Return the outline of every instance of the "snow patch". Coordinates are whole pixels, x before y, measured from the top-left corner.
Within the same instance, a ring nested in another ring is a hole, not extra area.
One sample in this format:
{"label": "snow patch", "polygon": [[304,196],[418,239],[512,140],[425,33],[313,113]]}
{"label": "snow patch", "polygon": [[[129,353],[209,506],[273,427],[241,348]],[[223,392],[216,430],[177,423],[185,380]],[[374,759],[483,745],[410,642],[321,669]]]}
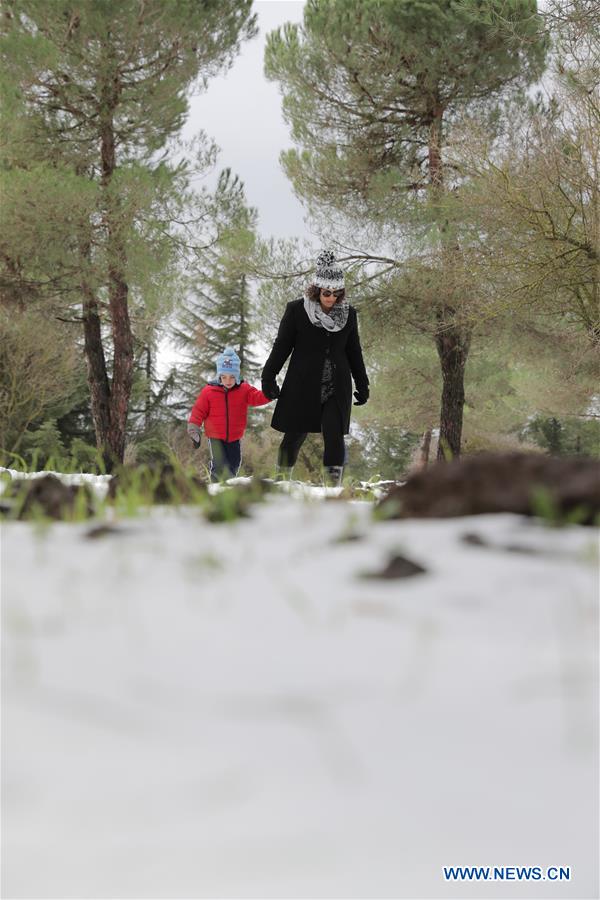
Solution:
{"label": "snow patch", "polygon": [[[372,522],[371,503],[319,502],[332,489],[291,485],[252,508],[252,518],[210,525],[198,510],[155,508],[145,517],[112,521],[112,529],[94,536],[89,524],[57,523],[43,530],[23,521],[2,524],[3,700],[3,888],[6,896],[73,897],[482,897],[478,884],[443,882],[442,865],[570,865],[572,881],[553,885],[552,897],[593,897],[597,888],[597,531],[579,526],[552,530],[509,514],[446,520]],[[395,582],[360,577],[380,569],[397,552],[425,567],[426,574]],[[548,897],[544,882],[511,883],[511,897]],[[462,536],[475,531],[491,546],[472,546]],[[484,896],[505,897],[505,886],[489,883]],[[531,552],[507,553],[502,546],[518,543]]]}

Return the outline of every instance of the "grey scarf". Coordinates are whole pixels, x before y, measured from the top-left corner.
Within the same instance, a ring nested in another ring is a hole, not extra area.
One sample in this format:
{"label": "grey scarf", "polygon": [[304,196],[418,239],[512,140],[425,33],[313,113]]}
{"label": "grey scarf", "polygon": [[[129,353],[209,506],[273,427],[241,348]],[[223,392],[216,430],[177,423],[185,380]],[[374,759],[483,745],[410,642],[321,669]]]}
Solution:
{"label": "grey scarf", "polygon": [[324,312],[319,302],[311,301],[305,294],[304,299],[304,308],[311,323],[316,326],[325,328],[328,332],[337,332],[343,329],[346,324],[349,313],[349,302],[345,299],[340,303],[336,303],[328,313]]}

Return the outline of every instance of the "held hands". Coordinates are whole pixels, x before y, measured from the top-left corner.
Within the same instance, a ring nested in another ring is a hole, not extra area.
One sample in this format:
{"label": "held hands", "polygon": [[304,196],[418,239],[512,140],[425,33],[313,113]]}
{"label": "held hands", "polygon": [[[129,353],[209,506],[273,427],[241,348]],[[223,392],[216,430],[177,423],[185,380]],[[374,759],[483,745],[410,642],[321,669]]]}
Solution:
{"label": "held hands", "polygon": [[262,383],[262,391],[265,396],[270,400],[277,399],[280,395],[280,389],[275,380]]}
{"label": "held hands", "polygon": [[366,404],[369,398],[369,393],[368,389],[364,391],[354,391],[354,396],[356,399],[353,405],[357,405],[358,406]]}
{"label": "held hands", "polygon": [[199,427],[193,423],[188,423],[187,427],[187,431],[188,435],[192,441],[194,449],[197,450],[200,448],[201,442],[201,432]]}

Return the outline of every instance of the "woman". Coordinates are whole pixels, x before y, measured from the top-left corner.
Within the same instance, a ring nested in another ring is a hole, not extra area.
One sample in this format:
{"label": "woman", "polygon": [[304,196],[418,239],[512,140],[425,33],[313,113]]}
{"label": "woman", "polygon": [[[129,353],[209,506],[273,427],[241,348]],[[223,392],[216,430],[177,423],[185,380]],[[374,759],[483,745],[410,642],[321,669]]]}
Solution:
{"label": "woman", "polygon": [[[315,275],[304,296],[288,304],[280,324],[276,340],[262,373],[262,391],[270,399],[278,398],[271,425],[275,429],[284,433],[278,456],[278,471],[289,478],[301,446],[309,432],[322,433],[324,440],[323,460],[329,484],[340,485],[342,477],[345,455],[344,435],[349,432],[352,397],[351,376],[355,383],[355,406],[366,403],[369,396],[369,381],[365,369],[359,337],[356,310],[346,301],[343,273],[331,251],[322,251],[317,258]],[[280,392],[276,378],[291,353],[292,357]]]}

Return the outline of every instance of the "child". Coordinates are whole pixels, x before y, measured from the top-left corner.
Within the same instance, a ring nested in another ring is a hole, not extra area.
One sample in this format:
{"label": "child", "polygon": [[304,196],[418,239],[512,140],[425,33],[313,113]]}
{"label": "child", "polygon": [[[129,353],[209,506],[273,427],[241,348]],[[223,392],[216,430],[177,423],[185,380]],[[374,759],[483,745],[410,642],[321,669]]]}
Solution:
{"label": "child", "polygon": [[246,427],[248,406],[261,406],[271,402],[263,393],[240,378],[240,360],[233,348],[227,347],[217,358],[217,379],[209,382],[202,390],[196,400],[188,422],[187,430],[196,450],[200,447],[202,423],[209,442],[211,456],[210,473],[211,481],[218,481],[224,471],[233,476],[237,475],[241,461],[241,440]]}

